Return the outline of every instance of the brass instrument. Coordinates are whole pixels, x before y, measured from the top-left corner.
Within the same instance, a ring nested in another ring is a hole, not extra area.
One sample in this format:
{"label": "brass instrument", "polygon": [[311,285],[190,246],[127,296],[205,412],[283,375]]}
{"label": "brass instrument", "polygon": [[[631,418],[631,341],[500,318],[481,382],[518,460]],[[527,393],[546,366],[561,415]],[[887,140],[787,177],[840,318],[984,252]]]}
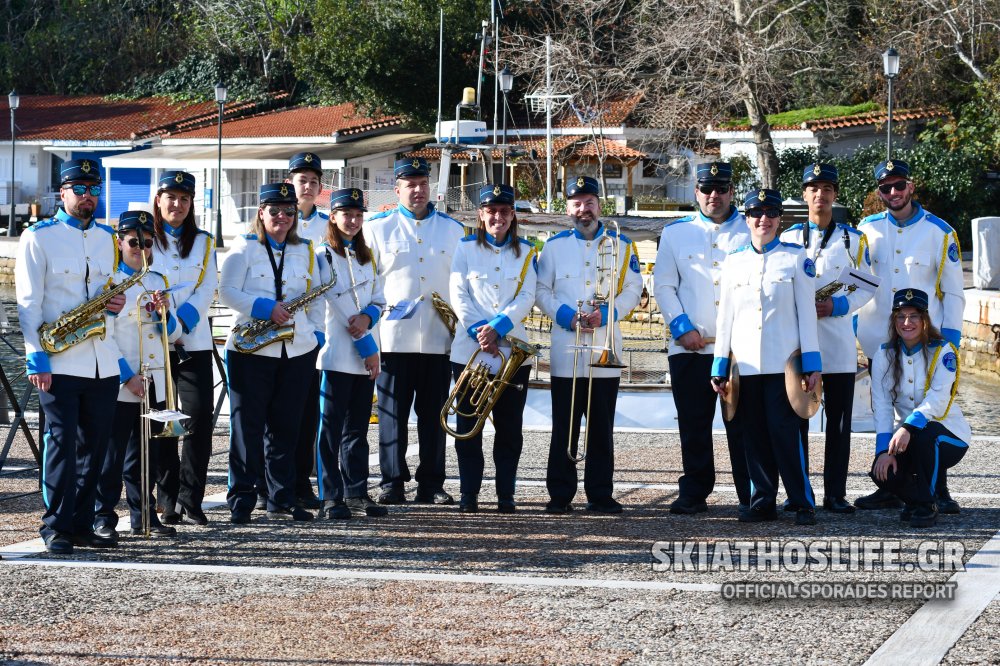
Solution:
{"label": "brass instrument", "polygon": [[[442,429],[457,440],[469,439],[480,433],[493,408],[506,388],[511,387],[519,391],[526,389],[523,384],[515,384],[510,381],[526,359],[538,355],[538,348],[518,338],[507,336],[512,348],[506,356],[500,351],[501,365],[495,376],[491,377],[489,365],[483,361],[476,362],[482,350],[478,349],[472,354],[466,366],[460,374],[441,411],[440,420]],[[460,433],[449,426],[446,420],[452,415],[477,419],[471,431]],[[467,399],[473,411],[467,413],[460,411],[460,405]]]}
{"label": "brass instrument", "polygon": [[434,291],[431,295],[432,304],[435,310],[445,325],[448,329],[450,334],[454,337],[458,317],[452,307],[442,298],[438,292]]}
{"label": "brass instrument", "polygon": [[[269,319],[251,319],[233,328],[233,345],[239,352],[252,353],[279,341],[290,340],[294,337],[294,323],[290,321],[282,326]],[[285,304],[285,310],[291,315],[303,308],[334,286],[337,281],[336,273],[331,266],[332,276],[330,281],[300,295]]]}
{"label": "brass instrument", "polygon": [[[831,297],[844,287],[844,283],[836,280],[816,290],[815,295],[815,302],[821,302]],[[847,286],[847,293],[849,294],[856,290],[857,286],[852,284],[852,285]]]}
{"label": "brass instrument", "polygon": [[786,393],[790,404],[798,416],[804,419],[808,419],[815,415],[821,406],[822,386],[822,380],[821,376],[813,391],[808,391],[802,368],[802,358],[801,350],[796,349],[790,356],[786,363],[785,370],[785,383]]}
{"label": "brass instrument", "polygon": [[149,268],[144,264],[143,269],[122,282],[105,290],[92,299],[88,300],[62,315],[55,322],[42,324],[38,329],[41,347],[50,354],[56,354],[78,344],[91,337],[99,335],[101,339],[105,339],[107,326],[104,311],[112,298],[125,292],[143,279]]}

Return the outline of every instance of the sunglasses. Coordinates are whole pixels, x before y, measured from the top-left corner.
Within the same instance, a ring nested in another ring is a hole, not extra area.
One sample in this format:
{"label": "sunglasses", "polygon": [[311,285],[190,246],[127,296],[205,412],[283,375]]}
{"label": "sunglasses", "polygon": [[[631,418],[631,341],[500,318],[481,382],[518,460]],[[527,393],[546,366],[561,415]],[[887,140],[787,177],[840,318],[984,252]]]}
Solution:
{"label": "sunglasses", "polygon": [[275,217],[280,215],[284,215],[288,217],[292,217],[296,214],[297,208],[293,206],[286,207],[270,206],[266,210],[270,216]]}
{"label": "sunglasses", "polygon": [[781,217],[782,211],[777,208],[752,208],[746,211],[746,216],[756,218],[767,217],[772,218]]}
{"label": "sunglasses", "polygon": [[76,196],[82,196],[88,193],[92,196],[97,197],[101,195],[103,189],[101,185],[94,185],[74,184],[65,186],[61,189],[70,189]]}
{"label": "sunglasses", "polygon": [[[127,239],[128,246],[134,249],[140,247],[140,242],[136,237]],[[148,238],[142,240],[143,248],[150,249],[153,245],[153,240]]]}
{"label": "sunglasses", "polygon": [[703,194],[708,195],[713,193],[720,194],[725,194],[730,191],[731,185],[727,184],[700,184],[697,189]]}
{"label": "sunglasses", "polygon": [[878,186],[878,190],[883,194],[890,194],[894,189],[900,192],[905,191],[910,181],[903,180]]}

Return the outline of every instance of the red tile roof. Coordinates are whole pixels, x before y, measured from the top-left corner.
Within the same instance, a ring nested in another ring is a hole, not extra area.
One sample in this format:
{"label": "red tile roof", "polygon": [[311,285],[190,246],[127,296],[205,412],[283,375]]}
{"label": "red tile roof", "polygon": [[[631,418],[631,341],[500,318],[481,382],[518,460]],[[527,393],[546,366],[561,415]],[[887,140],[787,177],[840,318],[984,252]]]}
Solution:
{"label": "red tile roof", "polygon": [[[807,129],[814,132],[855,127],[884,125],[887,120],[887,113],[883,111],[875,111],[846,116],[831,117],[807,121],[799,124],[786,124],[772,125],[771,130],[798,130]],[[898,110],[893,112],[893,122],[901,122],[948,117],[949,113],[946,109],[934,107],[906,110]],[[716,127],[715,131],[743,132],[751,130],[749,125],[738,125],[740,126]]]}
{"label": "red tile roof", "polygon": [[[224,127],[224,137],[230,138],[299,137],[309,137],[332,136],[335,132],[344,135],[352,135],[383,128],[403,126],[404,118],[397,116],[382,116],[368,117],[359,113],[353,103],[346,103],[334,106],[305,106],[258,113],[227,122]],[[183,131],[171,134],[171,138],[185,139],[192,138],[213,138],[218,135],[215,127],[204,127],[188,131]]]}

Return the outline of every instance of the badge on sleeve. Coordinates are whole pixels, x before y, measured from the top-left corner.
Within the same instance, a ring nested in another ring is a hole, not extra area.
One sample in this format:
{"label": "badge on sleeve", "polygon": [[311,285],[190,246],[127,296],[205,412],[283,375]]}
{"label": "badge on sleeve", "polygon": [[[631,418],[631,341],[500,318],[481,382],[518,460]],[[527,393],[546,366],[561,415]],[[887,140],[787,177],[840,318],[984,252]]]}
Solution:
{"label": "badge on sleeve", "polygon": [[866,264],[871,265],[871,261],[869,248],[866,244],[864,255],[865,261]]}
{"label": "badge on sleeve", "polygon": [[959,255],[957,243],[952,242],[948,249],[948,255],[949,259],[953,262],[959,262]]}
{"label": "badge on sleeve", "polygon": [[953,352],[949,352],[944,355],[942,359],[942,363],[946,369],[952,372],[956,372],[957,368],[957,360],[956,356]]}
{"label": "badge on sleeve", "polygon": [[640,267],[637,255],[633,254],[630,259],[629,266],[630,270],[635,273],[640,273]]}
{"label": "badge on sleeve", "polygon": [[815,264],[812,259],[806,258],[804,262],[804,272],[810,277],[816,277],[816,268]]}

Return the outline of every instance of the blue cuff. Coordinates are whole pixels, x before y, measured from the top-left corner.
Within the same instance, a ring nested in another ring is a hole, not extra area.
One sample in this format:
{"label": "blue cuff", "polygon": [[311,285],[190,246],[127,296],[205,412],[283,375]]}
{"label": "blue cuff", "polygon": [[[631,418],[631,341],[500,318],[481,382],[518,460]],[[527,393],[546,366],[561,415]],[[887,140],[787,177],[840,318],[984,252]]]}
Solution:
{"label": "blue cuff", "polygon": [[504,338],[513,328],[513,324],[509,318],[505,315],[498,315],[486,324],[491,327],[496,331],[500,338]]}
{"label": "blue cuff", "polygon": [[200,317],[196,308],[189,303],[186,302],[177,309],[177,317],[181,320],[182,329],[185,334],[191,333],[200,321]]}
{"label": "blue cuff", "polygon": [[812,372],[822,371],[821,353],[818,351],[813,352],[807,352],[803,353],[801,358],[802,362],[802,372],[805,374]]}
{"label": "blue cuff", "polygon": [[370,330],[378,322],[381,316],[381,311],[378,307],[373,304],[371,304],[364,309],[360,313],[368,315],[371,319],[371,324],[369,327]]}
{"label": "blue cuff", "polygon": [[960,348],[961,332],[960,330],[946,328],[942,328],[941,333],[945,340],[954,345],[956,349]]}
{"label": "blue cuff", "polygon": [[918,429],[923,429],[927,424],[927,418],[920,412],[915,410],[903,422]]}
{"label": "blue cuff", "polygon": [[576,311],[568,305],[562,304],[556,314],[556,323],[563,328],[572,332],[574,330],[571,325],[573,317],[576,315]]}
{"label": "blue cuff", "polygon": [[727,377],[729,373],[729,364],[730,362],[728,357],[715,357],[713,361],[711,376],[716,377]]}
{"label": "blue cuff", "polygon": [[51,367],[50,360],[47,353],[43,351],[29,353],[26,358],[26,370],[28,375],[51,372]]}
{"label": "blue cuff", "polygon": [[118,360],[120,375],[120,383],[125,383],[131,379],[136,374],[130,367],[126,360],[123,357]]}
{"label": "blue cuff", "polygon": [[686,313],[682,313],[675,318],[670,322],[669,327],[671,333],[672,339],[676,341],[680,337],[690,331],[696,330]]}
{"label": "blue cuff", "polygon": [[314,334],[318,342],[319,347],[323,347],[325,343],[325,333],[321,331],[315,330]]}
{"label": "blue cuff", "polygon": [[876,437],[876,457],[881,454],[887,452],[892,434],[890,433],[878,433]]}
{"label": "blue cuff", "polygon": [[481,326],[487,324],[487,320],[481,320],[469,326],[466,330],[469,335],[473,340],[477,340],[477,333],[476,329]]}
{"label": "blue cuff", "polygon": [[[168,336],[172,335],[175,330],[177,326],[177,321],[169,310],[167,313],[167,332]],[[162,332],[161,328],[158,324],[157,329],[158,332]]]}
{"label": "blue cuff", "polygon": [[271,313],[277,302],[276,300],[261,297],[261,298],[256,299],[252,307],[251,314],[253,318],[266,320],[270,319]]}
{"label": "blue cuff", "polygon": [[[608,326],[608,313],[607,304],[599,305],[599,310],[601,313],[601,322],[600,326]],[[614,321],[618,321],[618,311],[615,307],[614,314]]]}
{"label": "blue cuff", "polygon": [[361,338],[353,341],[356,350],[361,358],[366,358],[378,352],[378,348],[371,334],[368,334]]}
{"label": "blue cuff", "polygon": [[830,316],[839,317],[846,315],[849,309],[849,303],[846,296],[834,296],[832,299],[833,309]]}
{"label": "blue cuff", "polygon": [[106,316],[113,318],[117,318],[119,314],[106,309],[105,312]]}

